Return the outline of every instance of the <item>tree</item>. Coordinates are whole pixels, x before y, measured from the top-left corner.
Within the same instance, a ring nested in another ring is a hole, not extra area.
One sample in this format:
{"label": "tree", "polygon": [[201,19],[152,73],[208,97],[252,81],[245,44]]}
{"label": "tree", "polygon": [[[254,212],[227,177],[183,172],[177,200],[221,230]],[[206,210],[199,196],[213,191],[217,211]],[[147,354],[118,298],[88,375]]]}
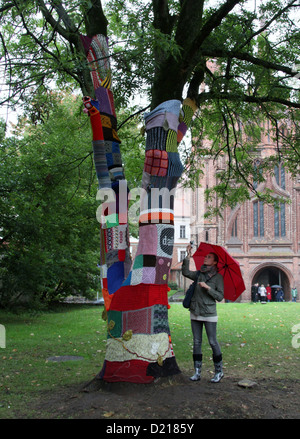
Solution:
{"label": "tree", "polygon": [[[159,190],[174,190],[183,170],[177,147],[196,111],[204,135],[209,134],[214,142],[213,154],[227,154],[227,166],[223,173],[225,184],[220,189],[225,199],[230,190],[230,181],[236,180],[240,188],[240,196],[244,196],[243,188],[248,185],[249,168],[248,163],[257,142],[245,145],[238,142],[237,123],[252,120],[263,110],[274,123],[284,115],[296,123],[289,146],[280,150],[280,159],[287,158],[290,165],[299,159],[299,146],[296,142],[299,102],[295,67],[299,54],[299,34],[292,14],[298,6],[296,1],[263,1],[261,7],[247,8],[247,1],[225,0],[216,5],[206,6],[203,0],[156,0],[145,2],[116,0],[108,2],[105,16],[100,0],[82,1],[20,1],[2,2],[3,31],[1,36],[12,98],[19,96],[26,100],[26,86],[49,87],[50,78],[79,85],[84,96],[84,101],[92,126],[95,163],[101,194],[112,194],[117,202],[104,204],[101,229],[101,244],[102,285],[108,321],[108,344],[105,363],[100,375],[103,380],[150,382],[157,376],[173,375],[179,372],[173,352],[167,317],[167,280],[173,245],[172,198],[165,196],[155,198]],[[142,186],[141,214],[139,220],[140,244],[132,268],[128,249],[127,204],[123,202],[125,175],[120,165],[121,152],[114,104],[127,104],[131,95],[144,92],[150,103],[150,113],[145,115],[147,137]],[[217,69],[212,70],[208,62],[211,58],[217,60]],[[114,80],[114,95],[111,90],[111,73]],[[106,42],[109,33],[111,48]],[[277,39],[271,39],[275,29]]]}
{"label": "tree", "polygon": [[14,307],[19,304],[34,307],[47,305],[55,300],[61,299],[71,294],[95,297],[99,279],[99,256],[96,249],[98,242],[98,225],[95,221],[96,195],[95,179],[91,149],[86,149],[86,133],[88,125],[82,112],[77,113],[82,103],[68,97],[61,102],[62,97],[53,93],[49,96],[43,95],[43,103],[47,101],[47,112],[42,111],[43,106],[35,102],[35,112],[30,114],[32,120],[22,118],[9,138],[2,138],[0,152],[1,161],[0,186],[1,200],[0,204],[1,232],[0,246],[1,268],[0,305]]}

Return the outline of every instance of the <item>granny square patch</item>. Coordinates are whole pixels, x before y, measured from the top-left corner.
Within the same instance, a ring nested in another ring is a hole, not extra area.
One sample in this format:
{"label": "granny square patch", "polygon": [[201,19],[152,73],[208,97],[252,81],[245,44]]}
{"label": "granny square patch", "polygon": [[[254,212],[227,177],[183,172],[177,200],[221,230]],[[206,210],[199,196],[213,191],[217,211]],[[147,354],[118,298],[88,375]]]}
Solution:
{"label": "granny square patch", "polygon": [[143,268],[143,256],[141,253],[139,256],[138,254],[135,258],[133,266],[133,269],[136,269]]}
{"label": "granny square patch", "polygon": [[142,283],[143,269],[143,268],[132,269],[131,280],[131,285],[137,285],[141,283]]}
{"label": "granny square patch", "polygon": [[136,333],[150,334],[152,325],[151,323],[152,313],[152,307],[142,309],[138,310],[126,311],[122,313],[122,317],[123,333],[131,329],[133,333],[138,334]]}
{"label": "granny square patch", "polygon": [[156,272],[155,267],[145,267],[143,268],[142,283],[149,284],[154,284],[155,282]]}
{"label": "granny square patch", "polygon": [[155,267],[156,265],[156,256],[154,255],[143,255],[143,263],[144,267]]}
{"label": "granny square patch", "polygon": [[168,164],[168,155],[166,151],[162,151],[157,149],[152,149],[147,151],[146,152],[145,163],[144,167],[144,171],[151,175],[164,176],[167,174]]}

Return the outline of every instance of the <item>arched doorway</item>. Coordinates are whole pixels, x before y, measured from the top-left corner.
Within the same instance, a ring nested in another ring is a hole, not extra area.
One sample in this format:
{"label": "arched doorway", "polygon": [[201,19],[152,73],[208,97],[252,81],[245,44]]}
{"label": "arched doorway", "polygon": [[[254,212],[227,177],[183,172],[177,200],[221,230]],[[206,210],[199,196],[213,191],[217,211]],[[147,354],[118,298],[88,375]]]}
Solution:
{"label": "arched doorway", "polygon": [[[284,293],[284,301],[291,301],[291,275],[282,267],[278,264],[263,264],[255,269],[255,273],[253,275],[252,281],[252,285],[256,283],[265,285],[266,287],[269,283],[270,286],[275,285],[281,285]],[[272,294],[272,299],[275,300],[274,295]],[[276,290],[272,289],[272,293]]]}

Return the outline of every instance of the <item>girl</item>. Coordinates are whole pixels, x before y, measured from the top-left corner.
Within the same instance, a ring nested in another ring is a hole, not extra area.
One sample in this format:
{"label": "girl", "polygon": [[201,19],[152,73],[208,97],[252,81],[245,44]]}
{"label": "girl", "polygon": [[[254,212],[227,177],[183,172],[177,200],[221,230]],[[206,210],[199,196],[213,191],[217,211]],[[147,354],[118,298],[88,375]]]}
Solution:
{"label": "girl", "polygon": [[222,355],[220,347],[216,337],[217,323],[218,318],[216,310],[216,301],[221,301],[224,296],[224,290],[223,277],[217,272],[218,256],[214,253],[210,253],[205,257],[203,265],[199,271],[189,271],[189,263],[191,255],[191,244],[187,248],[187,257],[183,260],[182,269],[182,274],[192,280],[198,279],[190,306],[190,314],[193,337],[193,355],[195,374],[189,378],[193,381],[197,381],[201,379],[202,357],[202,339],[203,325],[205,328],[208,340],[213,352],[213,358],[215,370],[215,375],[210,382],[217,383],[223,378],[222,361]]}

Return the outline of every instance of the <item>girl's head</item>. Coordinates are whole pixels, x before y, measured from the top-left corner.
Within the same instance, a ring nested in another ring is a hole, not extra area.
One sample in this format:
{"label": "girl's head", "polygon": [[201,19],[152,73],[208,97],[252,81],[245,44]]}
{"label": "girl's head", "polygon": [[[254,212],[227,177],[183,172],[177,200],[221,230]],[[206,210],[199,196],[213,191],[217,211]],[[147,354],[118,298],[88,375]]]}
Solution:
{"label": "girl's head", "polygon": [[210,266],[217,265],[219,261],[219,259],[216,253],[211,252],[206,255],[204,259],[204,265],[208,265]]}

